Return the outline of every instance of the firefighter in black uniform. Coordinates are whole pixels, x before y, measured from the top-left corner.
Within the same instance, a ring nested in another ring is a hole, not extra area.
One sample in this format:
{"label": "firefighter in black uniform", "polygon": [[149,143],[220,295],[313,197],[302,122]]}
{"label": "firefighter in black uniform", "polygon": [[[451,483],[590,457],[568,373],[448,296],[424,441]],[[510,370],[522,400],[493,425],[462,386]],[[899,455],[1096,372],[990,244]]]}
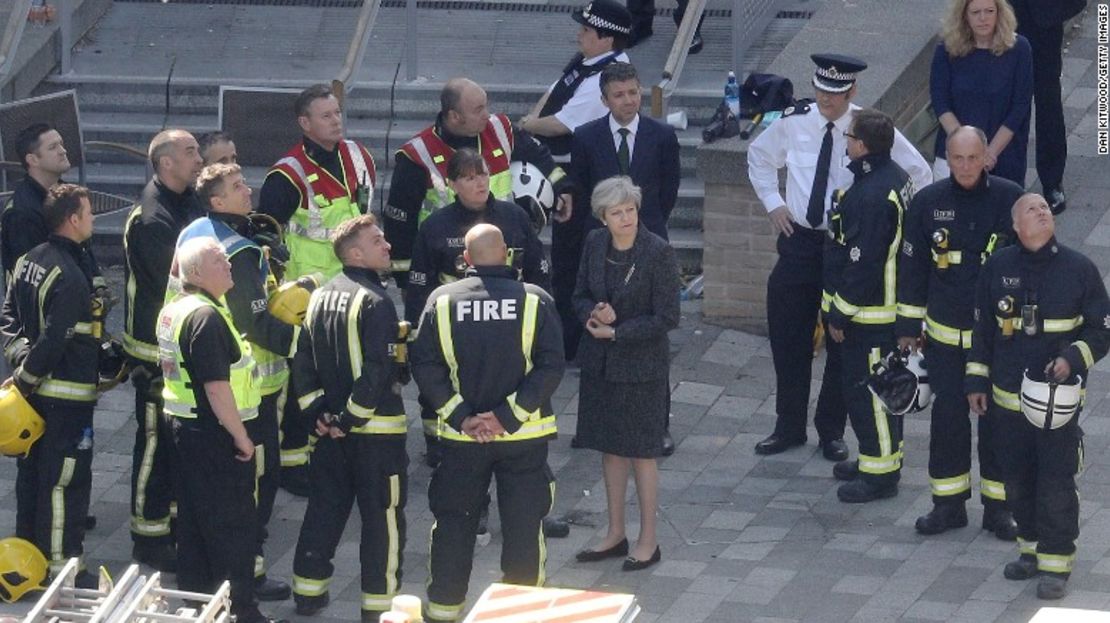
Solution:
{"label": "firefighter in black uniform", "polygon": [[1082,467],[1082,435],[1078,413],[1060,427],[1047,430],[1036,428],[1022,413],[1021,391],[1026,370],[1060,382],[1076,374],[1085,379],[1094,364],[1106,354],[1110,343],[1110,302],[1097,267],[1086,257],[1056,242],[1051,208],[1041,195],[1026,194],[1013,205],[1012,220],[1019,244],[998,251],[983,267],[976,291],[976,320],[966,370],[965,385],[971,410],[981,416],[990,412],[996,419],[1000,447],[1004,448],[1005,491],[1018,528],[1019,560],[1007,564],[1003,572],[1007,579],[1022,580],[1041,574],[1036,594],[1043,599],[1058,599],[1066,594],[1066,583],[1074,561],[1079,528],[1079,500],[1074,477]]}
{"label": "firefighter in black uniform", "polygon": [[[826,320],[828,336],[840,345],[844,400],[859,443],[858,477],[838,488],[838,499],[848,503],[861,503],[896,495],[901,465],[901,421],[881,408],[864,383],[874,364],[895,346],[894,326],[896,313],[896,266],[904,210],[914,187],[905,171],[891,159],[890,152],[894,142],[893,121],[881,112],[865,109],[856,112],[846,137],[854,181],[848,191],[837,191],[829,216],[830,240],[826,243],[824,265]],[[837,464],[834,474],[841,475],[849,465],[847,460]]]}
{"label": "firefighter in black uniform", "polygon": [[361,518],[360,560],[362,621],[376,622],[400,589],[406,530],[404,511],[407,493],[406,421],[400,387],[408,380],[402,364],[408,325],[401,325],[379,274],[390,270],[390,246],[372,215],[363,215],[341,224],[332,238],[336,256],[344,263],[342,272],[313,294],[294,360],[297,398],[304,414],[315,419],[318,441],[309,467],[311,491],[295,554],[293,583],[297,614],[312,615],[327,605],[333,568],[332,561],[353,504],[357,500]]}
{"label": "firefighter in black uniform", "polygon": [[162,397],[178,454],[183,459],[176,464],[180,495],[177,534],[179,540],[177,582],[180,590],[213,593],[224,580],[230,581],[231,614],[241,623],[269,623],[269,619],[259,612],[253,593],[255,537],[257,522],[255,502],[255,446],[244,424],[257,417],[260,394],[251,346],[237,331],[221,297],[234,285],[230,264],[218,240],[201,236],[186,241],[177,251],[176,257],[184,291],[161,309],[156,327],[163,385]]}
{"label": "firefighter in black uniform", "polygon": [[[929,450],[929,472],[934,508],[916,521],[916,530],[923,534],[935,534],[968,525],[965,503],[971,496],[971,425],[963,384],[966,354],[971,345],[975,285],[982,263],[1013,236],[1009,210],[1024,191],[1016,183],[987,173],[984,158],[988,140],[980,129],[968,126],[955,130],[947,139],[952,175],[917,192],[907,212],[898,269],[898,317],[896,329],[900,349],[919,348],[924,326],[924,349],[933,397]],[[992,416],[978,419],[978,449],[980,472],[980,494],[984,509],[982,527],[995,533],[998,538],[1013,541],[1017,528],[1006,505],[1001,462],[995,439],[996,423]]]}
{"label": "firefighter in black uniform", "polygon": [[251,217],[251,188],[246,184],[238,164],[214,164],[201,171],[196,186],[199,201],[209,209],[207,218],[198,219],[182,230],[177,242],[178,248],[187,241],[199,237],[209,237],[219,241],[230,261],[235,284],[224,296],[236,328],[251,343],[257,371],[261,398],[258,417],[246,422],[247,431],[258,448],[256,455],[257,476],[258,542],[255,560],[255,596],[264,602],[289,598],[291,588],[285,583],[267,577],[263,549],[277,491],[280,465],[278,419],[279,404],[288,375],[286,360],[292,351],[294,326],[278,319],[268,308],[273,279],[267,260],[268,251],[255,241],[260,235]]}
{"label": "firefighter in black uniform", "polygon": [[[448,184],[456,195],[456,200],[444,208],[435,212],[421,225],[413,250],[409,283],[405,291],[405,318],[414,325],[418,322],[431,291],[440,285],[453,282],[465,277],[468,266],[463,256],[463,241],[467,231],[478,223],[489,223],[499,227],[512,253],[512,264],[519,279],[537,285],[546,290],[550,290],[550,275],[544,250],[525,212],[516,204],[497,200],[491,195],[488,168],[482,156],[473,150],[462,148],[453,154],[448,164],[447,173]],[[429,465],[433,467],[438,458],[438,450],[435,443],[436,413],[423,403],[422,410]]]}
{"label": "firefighter in black uniform", "polygon": [[167,420],[162,417],[161,379],[155,331],[159,311],[163,305],[177,238],[183,227],[205,214],[192,189],[202,164],[198,143],[189,132],[177,129],[160,131],[151,141],[149,153],[155,175],[145,188],[125,223],[124,238],[126,298],[123,347],[133,362],[137,427],[132,466],[131,531],[134,544],[132,558],[164,571],[176,569],[176,556],[171,526],[171,507],[174,500],[173,443]]}
{"label": "firefighter in black uniform", "polygon": [[428,216],[452,202],[454,192],[445,181],[446,166],[456,150],[467,148],[479,153],[486,162],[490,174],[489,187],[495,200],[513,201],[513,186],[510,174],[510,162],[521,162],[533,164],[551,183],[556,196],[568,192],[569,181],[562,169],[555,164],[549,151],[528,133],[512,125],[506,115],[489,113],[486,93],[482,87],[465,77],[447,81],[440,95],[441,109],[433,125],[423,130],[397,151],[388,201],[384,213],[384,230],[393,248],[393,275],[400,287],[405,287],[419,227]]}
{"label": "firefighter in black uniform", "polygon": [[556,436],[555,417],[549,400],[561,380],[564,365],[560,322],[551,297],[539,287],[517,281],[514,269],[506,265],[507,248],[499,230],[491,224],[478,224],[466,234],[466,260],[473,269],[470,277],[438,288],[429,297],[412,350],[412,371],[419,388],[438,415],[437,432],[444,446],[443,459],[433,473],[429,491],[429,506],[436,520],[432,531],[427,613],[428,621],[455,621],[461,616],[468,587],[481,505],[495,473],[503,532],[502,569],[504,582],[536,586],[544,584],[545,546],[541,523],[554,501],[554,481],[547,463],[547,441]]}
{"label": "firefighter in black uniform", "polygon": [[[93,434],[92,423],[97,394],[99,345],[94,324],[92,275],[84,244],[93,234],[93,217],[86,189],[65,183],[50,189],[42,212],[51,233],[47,242],[39,245],[16,261],[0,318],[0,333],[6,360],[15,371],[9,380],[45,421],[45,433],[19,462],[16,486],[17,510],[16,535],[35,544],[48,558],[51,570],[58,573],[71,557],[83,558],[84,524],[90,501]],[[96,586],[96,578],[84,570],[84,561],[77,585],[87,588]]]}

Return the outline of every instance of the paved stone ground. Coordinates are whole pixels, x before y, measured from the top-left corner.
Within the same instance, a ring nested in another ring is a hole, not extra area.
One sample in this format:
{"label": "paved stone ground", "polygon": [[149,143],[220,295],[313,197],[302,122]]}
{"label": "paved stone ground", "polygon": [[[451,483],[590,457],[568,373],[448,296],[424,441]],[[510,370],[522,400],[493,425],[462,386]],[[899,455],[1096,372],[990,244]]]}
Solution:
{"label": "paved stone ground", "polygon": [[[582,565],[573,561],[574,552],[596,541],[605,529],[604,494],[598,455],[568,448],[577,413],[577,373],[568,373],[556,395],[562,435],[551,447],[551,464],[559,480],[556,513],[569,515],[574,525],[569,539],[549,540],[549,585],[634,592],[645,610],[639,621],[677,623],[755,621],[1025,621],[1040,607],[1033,583],[1003,580],[1002,565],[1016,555],[1015,547],[979,530],[980,505],[970,504],[971,527],[926,539],[913,532],[913,520],[931,505],[926,476],[928,417],[921,413],[906,421],[906,463],[899,497],[863,506],[840,505],[829,467],[812,445],[772,457],[756,457],[751,446],[773,427],[774,378],[766,339],[705,324],[697,302],[684,304],[682,326],[673,333],[673,431],[679,444],[676,455],[661,462],[660,532],[664,562],[644,572],[623,574],[617,561]],[[1065,61],[1065,107],[1070,132],[1067,183],[1071,207],[1058,221],[1058,237],[1091,256],[1105,274],[1110,274],[1110,218],[1104,198],[1110,189],[1108,158],[1095,156],[1095,55],[1094,18],[1085,20]],[[1107,418],[1110,365],[1104,362],[1093,371],[1084,419],[1088,465],[1080,480],[1083,499],[1078,559],[1064,606],[1104,610],[1110,607],[1110,429]],[[129,392],[119,388],[103,397],[95,420],[98,449],[94,463],[93,508],[100,524],[85,540],[89,558],[118,573],[129,557],[130,545],[127,527],[130,453],[134,435]],[[404,591],[423,596],[430,517],[425,492],[431,472],[415,459],[411,471]],[[332,604],[316,621],[356,620],[358,613],[357,519],[353,519],[338,552]],[[280,492],[268,549],[272,575],[288,579],[305,500]],[[499,534],[495,517],[492,544],[477,549],[470,597],[498,578]],[[0,535],[14,531],[14,460],[0,461]],[[290,601],[268,608],[271,614],[295,619]],[[422,443],[415,424],[410,437],[410,454],[417,459]],[[31,604],[0,605],[0,615],[25,613]],[[410,413],[417,413],[412,386],[406,389]],[[630,489],[632,524],[629,533],[635,535],[635,500]]]}

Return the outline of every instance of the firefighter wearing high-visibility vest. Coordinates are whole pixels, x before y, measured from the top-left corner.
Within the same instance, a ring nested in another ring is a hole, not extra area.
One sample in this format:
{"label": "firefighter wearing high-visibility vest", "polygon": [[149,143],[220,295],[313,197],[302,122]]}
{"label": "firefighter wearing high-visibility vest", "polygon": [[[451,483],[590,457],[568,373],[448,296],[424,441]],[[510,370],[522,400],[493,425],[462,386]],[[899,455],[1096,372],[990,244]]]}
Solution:
{"label": "firefighter wearing high-visibility vest", "polygon": [[65,183],[48,190],[42,214],[51,236],[16,261],[0,318],[0,333],[4,355],[14,372],[5,391],[16,391],[45,422],[44,431],[17,465],[16,494],[16,535],[35,544],[48,559],[51,571],[59,572],[72,556],[83,559],[77,586],[96,587],[96,578],[84,570],[83,552],[84,524],[90,501],[93,442],[93,413],[97,398],[100,321],[94,317],[91,261],[83,243],[92,236],[93,220],[87,189]]}
{"label": "firefighter wearing high-visibility vest", "polygon": [[397,151],[387,204],[383,213],[385,233],[393,246],[393,274],[399,285],[405,287],[419,226],[432,213],[455,201],[455,193],[448,182],[447,165],[457,149],[468,148],[477,151],[487,163],[490,175],[489,188],[494,200],[513,201],[513,182],[510,175],[510,161],[533,164],[551,182],[556,196],[567,191],[569,180],[562,169],[555,164],[548,149],[523,130],[513,125],[505,114],[490,114],[485,89],[469,79],[457,78],[447,82],[440,94],[441,109],[434,123],[420,132]]}
{"label": "firefighter wearing high-visibility vest", "polygon": [[[368,211],[376,181],[376,171],[373,158],[365,147],[344,137],[342,112],[339,100],[328,85],[318,84],[305,89],[297,98],[294,105],[296,117],[304,139],[287,152],[269,171],[260,192],[259,212],[273,216],[285,229],[285,241],[289,251],[284,278],[289,281],[319,272],[327,279],[341,271],[341,264],[332,251],[330,236],[340,224]],[[287,400],[282,415],[281,486],[298,495],[307,496],[311,422],[297,411],[295,401]]]}
{"label": "firefighter wearing high-visibility vest", "polygon": [[[255,596],[263,602],[289,598],[291,588],[283,582],[267,577],[262,548],[267,534],[266,527],[272,512],[278,486],[279,468],[278,406],[288,375],[286,360],[291,354],[294,337],[294,326],[280,320],[268,309],[269,291],[274,289],[265,250],[252,238],[257,234],[249,216],[251,212],[251,192],[237,164],[214,164],[203,169],[195,186],[199,201],[208,208],[208,216],[194,221],[181,232],[176,245],[178,249],[187,241],[200,237],[215,239],[220,243],[231,264],[234,284],[224,297],[236,330],[250,342],[255,362],[261,399],[258,416],[245,423],[248,432],[256,446],[258,531],[255,559]],[[167,304],[180,293],[179,275],[170,274],[171,283],[167,290]]]}
{"label": "firefighter wearing high-visibility vest", "polygon": [[[1083,388],[1095,363],[1104,357],[1110,347],[1110,301],[1097,266],[1084,255],[1058,243],[1049,203],[1041,195],[1025,194],[1014,204],[1011,215],[1019,243],[996,252],[983,267],[976,286],[974,330],[965,372],[965,386],[971,410],[981,416],[990,413],[996,418],[1003,463],[1007,502],[1017,523],[1019,558],[1003,568],[1006,579],[1025,580],[1040,575],[1036,594],[1043,599],[1059,599],[1066,594],[1066,584],[1074,564],[1079,533],[1079,498],[1075,479],[1083,464],[1083,432],[1079,425]],[[1037,385],[1048,390],[1048,382],[1072,385],[1072,399],[1055,401],[1056,388],[1045,394],[1034,394]],[[1058,410],[1054,424],[1043,417]],[[1061,412],[1067,404],[1071,413]]]}
{"label": "firefighter wearing high-visibility vest", "polygon": [[162,396],[180,460],[176,467],[180,488],[177,523],[178,549],[177,585],[181,590],[212,594],[224,580],[230,581],[231,612],[238,622],[267,623],[271,620],[259,612],[254,595],[254,558],[257,523],[255,500],[255,446],[244,425],[257,417],[261,398],[251,345],[240,335],[222,299],[233,284],[231,265],[220,243],[207,236],[186,240],[175,254],[184,292],[160,310],[156,330],[163,381]]}
{"label": "firefighter wearing high-visibility vest", "polygon": [[828,337],[840,345],[842,388],[851,423],[859,442],[858,475],[855,462],[843,461],[834,466],[834,475],[852,479],[838,488],[838,498],[845,503],[864,503],[897,494],[902,454],[901,419],[885,411],[878,400],[870,394],[865,382],[874,365],[895,346],[894,324],[896,317],[896,260],[901,241],[903,211],[913,193],[913,184],[906,172],[890,158],[895,135],[891,118],[873,109],[856,110],[847,134],[847,152],[852,161],[849,167],[855,177],[848,191],[836,191],[828,218],[830,240],[826,242],[823,271],[825,319]]}
{"label": "firefighter wearing high-visibility vest", "polygon": [[376,622],[381,613],[391,609],[391,602],[401,586],[402,562],[406,531],[404,512],[407,490],[406,423],[401,388],[406,379],[401,359],[407,336],[379,274],[390,269],[390,246],[372,215],[363,215],[340,225],[332,239],[336,255],[345,265],[341,273],[313,293],[294,359],[296,396],[304,415],[313,419],[318,437],[310,467],[311,490],[293,561],[293,585],[297,614],[312,615],[327,605],[334,566],[332,560],[356,499],[361,519],[361,620]]}
{"label": "firefighter wearing high-visibility vest", "polygon": [[411,353],[412,372],[421,392],[438,415],[437,433],[444,446],[442,462],[435,468],[429,490],[429,506],[436,520],[432,532],[426,616],[428,621],[455,621],[461,616],[467,592],[481,505],[495,473],[503,536],[502,569],[504,582],[534,586],[544,584],[545,544],[541,525],[554,500],[554,480],[547,463],[547,442],[556,436],[555,416],[549,400],[561,380],[564,364],[560,322],[551,297],[539,287],[517,281],[514,269],[506,265],[507,248],[498,228],[481,223],[466,234],[466,260],[473,269],[472,276],[436,289],[429,297]]}
{"label": "firefighter wearing high-visibility vest", "polygon": [[192,188],[203,163],[195,137],[183,130],[172,129],[161,132],[153,138],[148,152],[156,174],[143,191],[124,228],[125,278],[126,289],[123,346],[135,365],[132,380],[135,387],[136,418],[138,423],[132,463],[131,532],[134,545],[132,558],[170,573],[176,568],[176,555],[171,527],[171,509],[174,498],[173,440],[168,424],[162,416],[161,379],[155,330],[159,312],[163,305],[177,237],[184,227],[204,214]]}
{"label": "firefighter wearing high-visibility vest", "polygon": [[[1015,183],[988,173],[985,159],[987,139],[980,129],[964,126],[946,139],[952,175],[916,192],[906,215],[902,248],[898,260],[898,316],[895,329],[902,349],[915,347],[924,333],[924,351],[933,399],[929,447],[929,476],[934,509],[917,519],[916,530],[923,534],[936,534],[968,525],[965,503],[971,496],[971,424],[964,388],[965,357],[971,346],[975,285],[983,262],[1013,236],[1009,210],[1024,190]],[[1014,540],[1017,527],[1006,505],[1000,451],[994,436],[998,424],[992,416],[978,418],[979,491],[984,508],[982,528],[992,531],[999,539]]]}

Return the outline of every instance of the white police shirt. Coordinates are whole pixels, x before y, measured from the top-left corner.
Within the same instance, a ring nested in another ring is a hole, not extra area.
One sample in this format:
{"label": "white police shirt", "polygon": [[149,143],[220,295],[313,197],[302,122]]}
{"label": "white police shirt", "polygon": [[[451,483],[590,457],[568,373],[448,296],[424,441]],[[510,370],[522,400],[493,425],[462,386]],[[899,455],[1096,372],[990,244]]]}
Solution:
{"label": "white police shirt", "polygon": [[[579,126],[590,121],[600,118],[609,112],[601,100],[600,77],[600,72],[585,79],[577,88],[569,101],[558,111],[553,115],[572,132]],[[613,52],[606,53],[584,60],[583,65],[592,65],[610,56]],[[620,52],[615,58],[615,62],[629,63],[630,59],[624,52]],[[549,87],[549,93],[558,82],[558,80]]]}
{"label": "white police shirt", "polygon": [[[816,103],[810,103],[810,111],[777,119],[750,143],[748,149],[748,174],[754,190],[768,212],[785,204],[796,226],[809,228],[807,210],[820,152],[828,121],[820,113]],[[848,168],[850,160],[846,154],[846,140],[844,132],[849,130],[853,112],[861,108],[853,104],[842,117],[834,121],[832,156],[824,208],[826,219],[819,229],[825,229],[832,194],[838,189],[847,189],[853,183],[853,175]],[[896,129],[892,157],[909,175],[917,190],[933,182],[931,167],[911,143]],[[778,169],[787,167],[786,196],[784,201],[779,187]]]}

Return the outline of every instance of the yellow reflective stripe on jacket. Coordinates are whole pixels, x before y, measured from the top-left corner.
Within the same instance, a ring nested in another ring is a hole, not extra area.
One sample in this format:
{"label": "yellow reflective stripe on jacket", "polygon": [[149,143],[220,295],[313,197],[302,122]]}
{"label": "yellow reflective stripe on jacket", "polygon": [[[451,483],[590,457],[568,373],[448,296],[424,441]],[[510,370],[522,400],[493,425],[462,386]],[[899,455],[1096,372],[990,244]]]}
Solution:
{"label": "yellow reflective stripe on jacket", "polygon": [[[532,357],[539,301],[539,297],[531,293],[527,293],[525,298],[524,313],[522,327],[522,350],[525,361],[525,374],[530,373],[533,367]],[[515,391],[512,395],[515,399]],[[514,404],[514,412],[517,410]]]}
{"label": "yellow reflective stripe on jacket", "polygon": [[298,398],[298,405],[301,410],[307,409],[316,399],[324,396],[324,392],[323,389],[317,389]]}
{"label": "yellow reflective stripe on jacket", "polygon": [[97,398],[97,385],[93,383],[82,383],[58,380],[48,377],[35,389],[35,394],[45,397],[72,401],[95,402]]}
{"label": "yellow reflective stripe on jacket", "polygon": [[404,435],[406,432],[406,421],[404,415],[388,416],[384,416],[374,415],[368,422],[351,428],[349,432],[359,434],[394,435]]}
{"label": "yellow reflective stripe on jacket", "polygon": [[122,344],[126,352],[133,357],[140,360],[152,363],[158,363],[158,349],[156,345],[140,341],[127,332],[123,336]]}
{"label": "yellow reflective stripe on jacket", "polygon": [[[949,250],[944,253],[947,257],[948,263],[953,265],[962,263],[962,251],[958,250]],[[940,256],[934,248],[931,252],[934,263],[938,262]]]}
{"label": "yellow reflective stripe on jacket", "polygon": [[930,478],[930,488],[932,495],[940,497],[958,495],[970,490],[970,473],[965,473],[954,477],[946,478]]}
{"label": "yellow reflective stripe on jacket", "polygon": [[[1058,333],[1067,332],[1078,328],[1082,326],[1084,321],[1084,316],[1080,315],[1072,318],[1054,319],[1042,319],[1043,330],[1047,333]],[[1023,319],[1019,316],[1010,319],[1015,330],[1023,328]],[[996,321],[1000,329],[1007,319],[995,315]]]}
{"label": "yellow reflective stripe on jacket", "polygon": [[1080,353],[1084,362],[1085,367],[1089,368],[1094,365],[1094,361],[1093,354],[1089,346],[1085,341],[1080,340],[1072,343]]}
{"label": "yellow reflective stripe on jacket", "polygon": [[940,323],[927,315],[925,317],[926,331],[929,336],[938,342],[952,346],[967,348],[971,348],[972,330],[963,330]]}
{"label": "yellow reflective stripe on jacket", "polygon": [[894,306],[857,307],[858,311],[851,318],[852,321],[860,324],[886,324],[894,322],[896,318],[896,310]]}
{"label": "yellow reflective stripe on jacket", "polygon": [[826,290],[822,292],[821,309],[822,312],[827,313],[830,311],[832,303],[833,295]]}
{"label": "yellow reflective stripe on jacket", "polygon": [[538,419],[540,416],[540,409],[529,411],[518,405],[516,401],[516,392],[514,392],[506,397],[506,401],[510,407],[515,417],[520,421],[525,422],[531,419]]}
{"label": "yellow reflective stripe on jacket", "polygon": [[56,266],[49,271],[39,287],[38,292],[38,318],[39,322],[38,326],[45,328],[46,325],[44,313],[46,308],[45,303],[46,298],[54,282],[61,274],[61,268]]}
{"label": "yellow reflective stripe on jacket", "polygon": [[990,373],[990,369],[988,365],[975,362],[967,362],[965,366],[965,374],[975,376],[989,377]]}
{"label": "yellow reflective stripe on jacket", "polygon": [[1021,409],[1020,397],[1017,393],[1005,391],[995,385],[992,385],[992,400],[996,405],[1009,410],[1020,413]]}
{"label": "yellow reflective stripe on jacket", "polygon": [[81,335],[92,335],[93,331],[93,323],[89,322],[77,322],[74,326],[74,333]]}
{"label": "yellow reflective stripe on jacket", "polygon": [[926,308],[922,306],[918,306],[902,303],[898,303],[896,307],[897,314],[900,316],[909,318],[920,319],[924,318],[926,314]]}
{"label": "yellow reflective stripe on jacket", "polygon": [[32,385],[37,385],[42,381],[44,377],[37,376],[29,372],[21,365],[16,371],[16,376],[25,383]]}

